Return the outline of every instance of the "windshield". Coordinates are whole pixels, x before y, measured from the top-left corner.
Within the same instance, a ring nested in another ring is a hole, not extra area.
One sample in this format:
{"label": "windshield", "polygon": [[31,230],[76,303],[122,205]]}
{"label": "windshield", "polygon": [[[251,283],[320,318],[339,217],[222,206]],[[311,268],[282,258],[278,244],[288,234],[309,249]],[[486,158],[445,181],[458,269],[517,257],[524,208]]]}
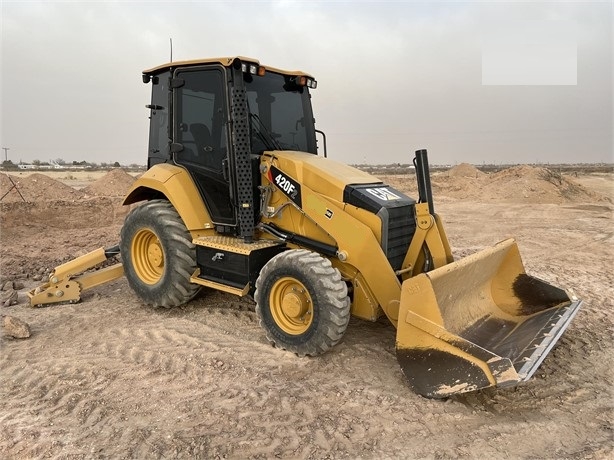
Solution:
{"label": "windshield", "polygon": [[264,76],[253,76],[249,74],[244,74],[250,117],[252,153],[260,153],[265,150],[292,150],[316,153],[315,136],[313,118],[308,90],[306,87],[298,87],[290,82],[291,77],[285,76],[268,71]]}

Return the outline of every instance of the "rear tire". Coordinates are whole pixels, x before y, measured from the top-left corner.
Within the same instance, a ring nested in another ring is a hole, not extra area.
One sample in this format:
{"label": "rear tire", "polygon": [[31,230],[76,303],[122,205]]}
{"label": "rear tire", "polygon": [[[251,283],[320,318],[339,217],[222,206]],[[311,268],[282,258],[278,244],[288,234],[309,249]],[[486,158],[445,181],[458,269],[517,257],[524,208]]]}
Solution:
{"label": "rear tire", "polygon": [[137,207],[128,214],[121,231],[120,251],[126,277],[132,289],[147,304],[169,308],[185,304],[197,294],[199,286],[189,281],[196,269],[196,250],[191,237],[179,215],[170,202],[166,200],[152,200]]}
{"label": "rear tire", "polygon": [[322,354],[339,342],[346,331],[350,316],[350,301],[347,295],[347,287],[338,270],[334,268],[329,260],[313,252],[301,249],[285,251],[272,258],[263,268],[256,282],[255,298],[257,315],[269,341],[281,348],[295,353],[300,356]]}

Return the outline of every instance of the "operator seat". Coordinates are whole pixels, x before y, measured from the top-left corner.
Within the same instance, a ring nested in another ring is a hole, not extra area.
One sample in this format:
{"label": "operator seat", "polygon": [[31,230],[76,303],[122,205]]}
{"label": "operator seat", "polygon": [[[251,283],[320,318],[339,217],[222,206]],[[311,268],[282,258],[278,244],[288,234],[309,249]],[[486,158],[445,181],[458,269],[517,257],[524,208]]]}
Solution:
{"label": "operator seat", "polygon": [[209,128],[205,124],[199,123],[194,123],[190,125],[190,132],[194,139],[196,145],[198,158],[202,158],[210,153],[213,149],[211,145],[211,134]]}

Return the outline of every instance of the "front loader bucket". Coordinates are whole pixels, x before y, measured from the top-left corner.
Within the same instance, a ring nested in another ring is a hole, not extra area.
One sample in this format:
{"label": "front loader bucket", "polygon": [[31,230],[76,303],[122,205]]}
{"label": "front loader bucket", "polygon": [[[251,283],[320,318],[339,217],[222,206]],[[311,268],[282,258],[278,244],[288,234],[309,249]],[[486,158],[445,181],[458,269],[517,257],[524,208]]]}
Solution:
{"label": "front loader bucket", "polygon": [[511,386],[530,378],[567,327],[581,305],[581,301],[561,290],[526,274],[515,241],[510,239],[460,260],[409,279],[403,283],[401,297],[396,344],[397,358],[413,389],[426,397],[439,398],[492,386]]}

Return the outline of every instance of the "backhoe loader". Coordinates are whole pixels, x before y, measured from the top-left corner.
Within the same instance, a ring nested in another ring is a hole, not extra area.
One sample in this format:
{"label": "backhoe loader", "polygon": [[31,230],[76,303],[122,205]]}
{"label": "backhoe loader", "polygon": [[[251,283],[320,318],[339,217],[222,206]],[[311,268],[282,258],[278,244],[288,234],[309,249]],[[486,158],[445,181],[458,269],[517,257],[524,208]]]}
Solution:
{"label": "backhoe loader", "polygon": [[[125,275],[130,286],[147,305],[173,307],[188,303],[203,286],[254,299],[258,318],[270,343],[301,356],[322,354],[342,340],[351,315],[373,322],[384,314],[397,329],[396,346],[397,359],[412,388],[424,397],[439,398],[493,386],[512,386],[530,378],[576,314],[582,302],[572,295],[526,274],[515,241],[507,240],[455,262],[440,217],[435,213],[426,150],[417,150],[414,160],[419,196],[415,200],[369,174],[327,158],[324,133],[316,129],[309,93],[318,85],[311,75],[298,71],[284,71],[243,56],[167,63],[143,72],[143,81],[152,87],[147,171],[135,182],[122,203],[128,205],[139,203],[126,217],[117,248],[100,249],[55,268],[48,282],[29,293],[32,306],[80,299],[81,291]],[[119,253],[122,262],[98,271],[85,271]],[[320,139],[324,149],[318,155]]]}

